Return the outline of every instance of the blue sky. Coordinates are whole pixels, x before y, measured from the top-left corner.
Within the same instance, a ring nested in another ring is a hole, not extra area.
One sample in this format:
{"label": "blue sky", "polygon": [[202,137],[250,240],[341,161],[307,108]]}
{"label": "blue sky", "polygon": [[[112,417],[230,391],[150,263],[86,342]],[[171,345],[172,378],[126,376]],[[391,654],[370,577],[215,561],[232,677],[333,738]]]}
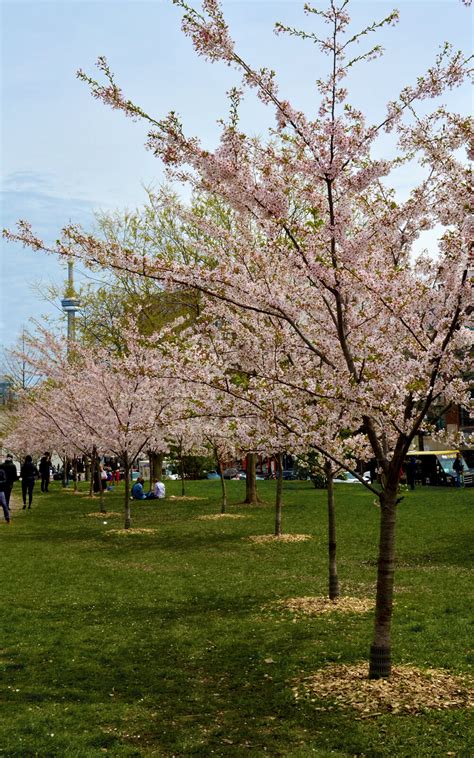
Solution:
{"label": "blue sky", "polygon": [[[237,73],[222,65],[212,65],[197,57],[180,30],[180,12],[167,0],[92,0],[86,3],[81,0],[1,0],[1,102],[2,226],[12,227],[18,218],[28,218],[41,236],[54,241],[62,226],[73,220],[92,228],[95,210],[139,207],[145,199],[143,185],[158,185],[163,177],[159,162],[144,149],[146,126],[129,120],[91,98],[85,85],[74,77],[79,67],[93,74],[96,57],[105,54],[126,94],[157,118],[172,109],[180,113],[187,133],[197,135],[211,148],[218,136],[217,119],[227,113],[225,91],[240,80]],[[398,27],[385,30],[379,39],[387,51],[382,61],[354,72],[352,79],[353,102],[375,120],[383,113],[384,105],[403,85],[413,82],[433,60],[442,41],[449,40],[466,51],[472,47],[471,13],[457,0],[407,0],[397,2],[355,0],[351,3],[354,26],[362,26],[398,7],[402,15]],[[299,0],[277,2],[262,0],[224,2],[224,9],[240,54],[256,66],[267,65],[278,71],[281,94],[310,114],[313,108],[314,80],[322,74],[321,60],[311,44],[272,35],[274,21],[300,27],[308,23]],[[0,251],[0,344],[11,345],[32,316],[59,315],[54,306],[41,300],[40,291],[65,279],[65,269],[53,258],[2,241]],[[244,125],[251,133],[264,133],[272,117],[251,95],[243,108]],[[469,106],[468,93],[455,92],[449,104],[464,112]]]}

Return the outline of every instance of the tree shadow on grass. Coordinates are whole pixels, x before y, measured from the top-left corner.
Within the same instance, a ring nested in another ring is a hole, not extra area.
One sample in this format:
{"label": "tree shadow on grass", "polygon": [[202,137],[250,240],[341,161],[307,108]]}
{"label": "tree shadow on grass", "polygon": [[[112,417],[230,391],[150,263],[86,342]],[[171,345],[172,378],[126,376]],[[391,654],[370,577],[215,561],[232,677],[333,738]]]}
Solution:
{"label": "tree shadow on grass", "polygon": [[[290,636],[287,628],[273,629],[269,636],[267,626],[246,623],[247,637],[241,624],[247,613],[255,610],[255,600],[247,597],[248,606],[243,610],[242,599],[224,602],[221,597],[219,610],[226,626],[208,629],[208,636],[201,634],[191,604],[178,604],[166,618],[150,618],[150,607],[140,606],[133,607],[134,630],[120,638],[112,636],[100,646],[94,645],[85,628],[82,637],[77,627],[62,649],[50,653],[56,658],[54,667],[45,665],[44,656],[33,656],[22,671],[17,671],[16,688],[8,690],[7,701],[21,708],[38,705],[49,715],[50,731],[58,732],[66,722],[66,710],[88,706],[91,747],[98,742],[97,732],[114,735],[118,755],[120,745],[152,748],[165,755],[239,755],[243,754],[296,755],[321,744],[348,755],[363,754],[380,755],[375,751],[380,735],[375,727],[373,738],[367,737],[367,728],[349,711],[324,709],[325,703],[320,702],[296,701],[292,689],[295,677],[310,673],[327,663],[320,651],[311,662],[302,646],[312,631],[299,626]],[[109,624],[127,630],[124,608],[120,614],[109,616]],[[213,598],[200,598],[200,614],[207,617],[213,609]],[[424,718],[414,728],[422,738]],[[83,732],[84,724],[78,709],[79,721],[75,728]],[[74,742],[74,728],[69,727],[72,750]],[[230,630],[236,621],[234,635]]]}
{"label": "tree shadow on grass", "polygon": [[457,566],[467,568],[473,564],[474,558],[473,546],[474,542],[473,537],[473,533],[468,531],[458,533],[455,537],[445,536],[437,540],[436,544],[432,544],[427,552],[419,553],[404,552],[400,548],[397,561],[400,567],[428,567]]}

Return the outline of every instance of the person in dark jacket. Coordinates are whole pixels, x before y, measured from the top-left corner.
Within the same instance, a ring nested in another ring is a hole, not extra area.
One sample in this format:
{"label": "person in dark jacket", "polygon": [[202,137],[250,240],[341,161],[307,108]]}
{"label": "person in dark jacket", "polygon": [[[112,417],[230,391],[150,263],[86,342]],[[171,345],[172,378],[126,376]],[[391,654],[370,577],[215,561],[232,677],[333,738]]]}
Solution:
{"label": "person in dark jacket", "polygon": [[408,487],[412,490],[416,489],[415,488],[415,484],[417,471],[417,463],[416,458],[412,456],[408,461],[405,468],[406,470],[406,479]]}
{"label": "person in dark jacket", "polygon": [[9,525],[10,521],[10,517],[9,508],[7,504],[5,496],[6,478],[5,473],[3,468],[0,468],[0,504],[3,510],[5,520]]}
{"label": "person in dark jacket", "polygon": [[26,497],[28,493],[28,508],[31,508],[33,496],[33,492],[35,481],[39,476],[39,472],[30,455],[26,456],[20,473],[22,484],[23,509],[26,509]]}
{"label": "person in dark jacket", "polygon": [[41,492],[48,492],[49,485],[50,479],[50,469],[51,465],[50,454],[49,452],[45,452],[40,461],[39,466],[39,470],[41,477]]}
{"label": "person in dark jacket", "polygon": [[13,462],[13,458],[11,454],[8,454],[4,462],[0,467],[5,473],[6,482],[4,486],[4,493],[7,505],[9,507],[11,493],[13,486],[14,482],[18,480],[18,475],[16,466]]}
{"label": "person in dark jacket", "polygon": [[460,452],[457,452],[456,457],[453,463],[453,469],[456,475],[455,484],[458,488],[462,486],[462,477],[464,469],[463,459]]}
{"label": "person in dark jacket", "polygon": [[134,484],[132,488],[131,493],[132,498],[136,500],[151,499],[155,499],[155,494],[152,492],[145,493],[143,485],[144,485],[144,479],[141,477],[139,477]]}

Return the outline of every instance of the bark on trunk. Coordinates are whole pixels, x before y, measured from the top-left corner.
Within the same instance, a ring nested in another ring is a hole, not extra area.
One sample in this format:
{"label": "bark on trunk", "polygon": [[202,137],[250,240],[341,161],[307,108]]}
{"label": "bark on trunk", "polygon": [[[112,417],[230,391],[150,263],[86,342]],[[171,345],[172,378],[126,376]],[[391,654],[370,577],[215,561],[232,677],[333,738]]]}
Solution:
{"label": "bark on trunk", "polygon": [[220,460],[219,456],[215,453],[220,474],[221,486],[222,493],[221,510],[221,514],[225,513],[227,506],[227,497],[226,482],[223,476],[224,469],[222,460]]}
{"label": "bark on trunk", "polygon": [[393,599],[395,556],[396,510],[397,496],[396,487],[384,491],[380,496],[380,531],[375,619],[373,643],[370,650],[369,678],[388,678],[391,673],[391,625],[393,606]]}
{"label": "bark on trunk", "polygon": [[74,489],[74,493],[78,493],[78,481],[77,464],[77,460],[76,457],[73,461],[73,475]]}
{"label": "bark on trunk", "polygon": [[329,598],[333,600],[340,596],[340,592],[337,567],[337,552],[336,529],[333,477],[332,467],[330,461],[326,461],[324,469],[327,482],[327,496],[328,518],[328,558],[329,580]]}
{"label": "bark on trunk", "polygon": [[89,493],[89,497],[93,497],[94,471],[95,473],[95,451],[94,448],[91,456],[90,467]]}
{"label": "bark on trunk", "polygon": [[66,455],[63,460],[63,473],[62,486],[67,488],[68,484],[67,472],[68,466],[68,459]]}
{"label": "bark on trunk", "polygon": [[244,501],[245,504],[257,505],[260,501],[257,494],[256,479],[256,465],[257,457],[255,453],[248,453],[246,457],[247,461],[246,476],[246,497]]}
{"label": "bark on trunk", "polygon": [[131,520],[130,497],[130,465],[128,459],[128,454],[123,457],[124,463],[125,485],[124,515],[125,517],[124,528],[128,530],[131,526]]}
{"label": "bark on trunk", "polygon": [[88,457],[85,457],[84,460],[85,482],[89,482],[90,476],[90,462]]}
{"label": "bark on trunk", "polygon": [[164,456],[164,453],[160,452],[160,453],[149,451],[150,480],[150,490],[152,489],[155,481],[161,479]]}
{"label": "bark on trunk", "polygon": [[282,503],[283,481],[283,457],[281,453],[276,456],[277,466],[277,481],[276,490],[275,513],[275,536],[278,537],[282,535]]}
{"label": "bark on trunk", "polygon": [[181,487],[181,495],[184,496],[185,494],[185,482],[184,467],[184,463],[182,454],[180,452],[180,467]]}
{"label": "bark on trunk", "polygon": [[104,483],[102,479],[100,466],[98,458],[96,462],[97,467],[97,471],[99,480],[99,484],[100,506],[100,512],[105,514],[106,510],[104,499]]}

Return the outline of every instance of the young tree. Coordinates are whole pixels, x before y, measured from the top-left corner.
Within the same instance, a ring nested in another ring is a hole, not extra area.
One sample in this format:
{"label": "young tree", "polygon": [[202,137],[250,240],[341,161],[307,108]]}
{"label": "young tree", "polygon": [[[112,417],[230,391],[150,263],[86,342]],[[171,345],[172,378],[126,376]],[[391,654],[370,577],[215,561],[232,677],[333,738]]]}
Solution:
{"label": "young tree", "polygon": [[[196,255],[186,262],[162,257],[143,260],[117,244],[111,247],[71,226],[55,251],[105,265],[110,265],[175,286],[192,288],[216,302],[216,318],[226,307],[236,323],[258,313],[278,323],[292,344],[293,384],[303,394],[317,396],[336,420],[341,402],[346,417],[340,427],[364,430],[381,470],[381,516],[375,623],[369,675],[376,678],[390,675],[396,507],[400,467],[432,404],[443,397],[445,402],[468,403],[467,386],[462,379],[471,338],[468,328],[472,294],[467,277],[467,233],[472,232],[472,223],[465,224],[470,210],[469,174],[458,154],[471,138],[469,117],[450,112],[439,103],[439,96],[464,82],[469,68],[466,58],[446,44],[431,68],[392,100],[378,123],[367,124],[361,111],[350,103],[343,82],[353,65],[379,57],[381,48],[351,51],[372,32],[397,20],[397,12],[355,33],[349,27],[348,0],[331,0],[326,10],[306,6],[307,14],[330,27],[328,36],[278,25],[277,30],[312,42],[329,60],[329,75],[318,80],[319,105],[316,120],[310,120],[279,95],[273,71],[252,68],[236,51],[217,0],[205,0],[202,14],[177,0],[184,11],[183,27],[200,55],[238,68],[243,74],[243,86],[255,89],[263,103],[275,109],[276,127],[267,143],[239,131],[238,108],[243,92],[231,90],[231,115],[216,151],[204,150],[196,139],[186,137],[175,112],[159,122],[123,96],[104,58],[98,59],[105,85],[81,73],[95,96],[132,117],[146,119],[150,125],[148,145],[167,164],[171,176],[188,180],[199,192],[207,192],[235,209],[232,231],[208,218],[200,218],[172,198],[168,208],[182,220],[183,230],[191,223],[201,232],[186,239]],[[377,139],[385,131],[397,137],[396,156],[382,161],[373,155]],[[438,233],[437,255],[416,254],[413,246],[422,231]],[[402,166],[413,183],[408,198],[399,198],[391,175]],[[17,237],[38,250],[45,247],[24,223]],[[318,446],[330,460],[334,455]]]}

